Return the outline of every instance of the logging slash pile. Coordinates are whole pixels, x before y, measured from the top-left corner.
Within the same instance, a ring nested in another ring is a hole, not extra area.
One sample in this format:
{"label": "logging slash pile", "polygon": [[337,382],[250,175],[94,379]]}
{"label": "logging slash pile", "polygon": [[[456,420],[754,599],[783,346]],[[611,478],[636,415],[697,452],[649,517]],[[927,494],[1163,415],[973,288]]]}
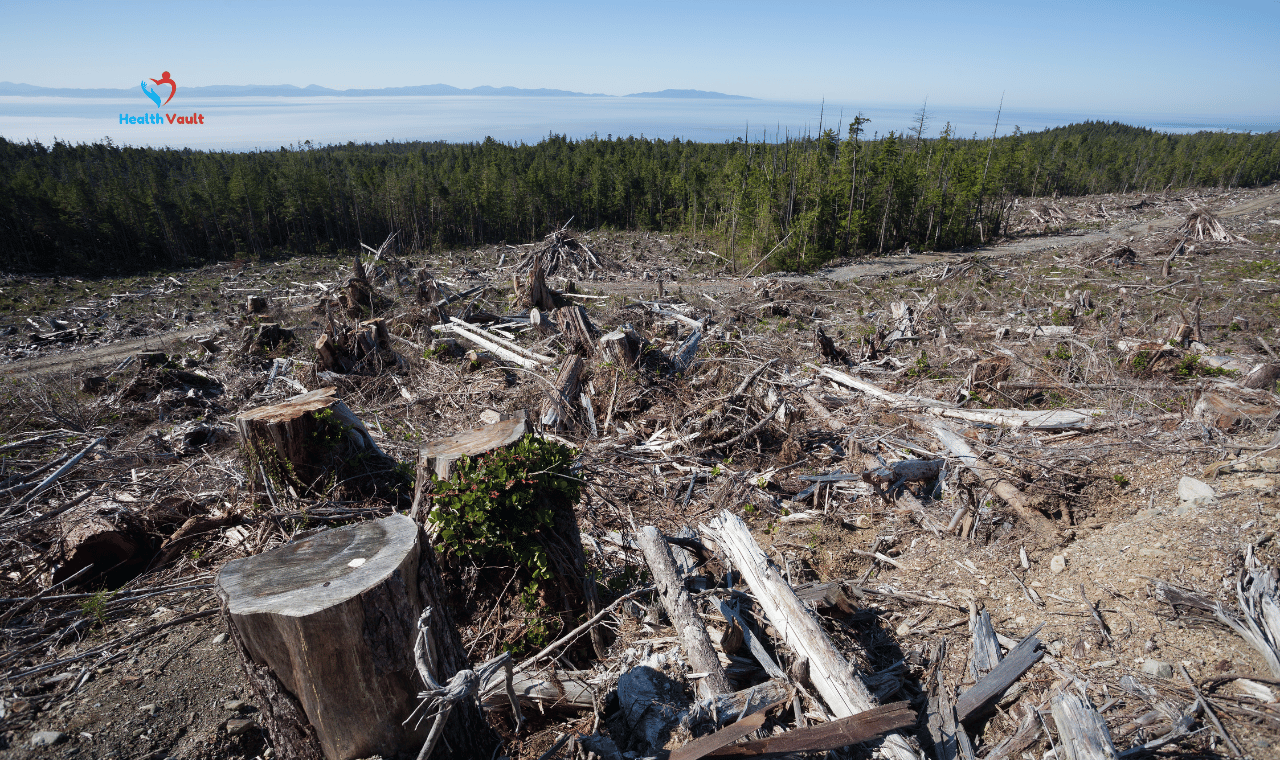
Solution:
{"label": "logging slash pile", "polygon": [[[509,247],[491,249],[487,266],[395,257],[388,239],[289,306],[250,300],[232,324],[68,378],[11,387],[1,449],[0,743],[15,757],[539,758],[734,757],[1126,758],[1176,752],[1266,757],[1280,744],[1280,620],[1275,533],[1280,516],[1275,277],[1248,240],[1228,230],[1218,257],[1161,256],[1168,229],[1028,256],[971,256],[885,280],[621,278],[627,255],[561,229],[508,265]],[[1041,227],[1071,224],[1075,217],[1043,201],[1027,211]],[[1132,202],[1124,213],[1158,213],[1162,205]],[[1204,235],[1231,224],[1203,215]],[[1265,293],[1238,284],[1254,272]],[[560,284],[570,274],[593,292]]]}

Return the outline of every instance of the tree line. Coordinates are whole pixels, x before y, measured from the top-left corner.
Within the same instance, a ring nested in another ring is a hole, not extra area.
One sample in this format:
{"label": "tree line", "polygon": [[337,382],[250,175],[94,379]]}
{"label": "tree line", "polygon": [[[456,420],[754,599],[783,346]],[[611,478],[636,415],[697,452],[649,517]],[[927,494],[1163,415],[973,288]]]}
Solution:
{"label": "tree line", "polygon": [[1213,132],[1172,135],[1115,123],[1093,122],[996,138],[959,137],[949,125],[930,137],[924,111],[911,131],[869,135],[866,119],[785,140],[710,143],[626,137],[573,140],[553,134],[535,144],[417,142],[283,147],[279,150],[243,153],[125,147],[112,144],[20,143],[0,138],[0,249],[4,267],[12,271],[110,272],[192,265],[219,260],[349,251],[397,230],[409,250],[535,240],[572,218],[576,227],[689,232],[714,241],[727,255],[744,261],[772,251],[771,266],[789,269],[809,269],[835,257],[900,249],[949,249],[979,243],[1000,233],[1011,197],[1265,185],[1280,180],[1280,133],[1244,134]]}

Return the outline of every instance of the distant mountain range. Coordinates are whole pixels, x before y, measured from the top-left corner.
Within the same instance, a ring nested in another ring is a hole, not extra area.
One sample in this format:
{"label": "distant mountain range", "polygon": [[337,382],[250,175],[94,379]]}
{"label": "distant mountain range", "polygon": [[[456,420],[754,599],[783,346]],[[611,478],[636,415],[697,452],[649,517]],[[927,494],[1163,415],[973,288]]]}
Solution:
{"label": "distant mountain range", "polygon": [[[598,93],[593,94],[545,88],[534,89],[482,86],[466,89],[440,84],[370,89],[335,90],[312,84],[305,87],[290,85],[223,85],[179,87],[180,92],[187,97],[237,97],[254,96],[299,97],[331,96],[336,97],[404,96],[507,96],[530,97],[615,97]],[[50,88],[18,83],[0,82],[0,95],[68,97],[129,97],[137,94],[138,88],[106,89]],[[686,89],[668,89],[662,91],[630,94],[622,97],[643,98],[717,99],[754,100],[749,97],[716,92]]]}

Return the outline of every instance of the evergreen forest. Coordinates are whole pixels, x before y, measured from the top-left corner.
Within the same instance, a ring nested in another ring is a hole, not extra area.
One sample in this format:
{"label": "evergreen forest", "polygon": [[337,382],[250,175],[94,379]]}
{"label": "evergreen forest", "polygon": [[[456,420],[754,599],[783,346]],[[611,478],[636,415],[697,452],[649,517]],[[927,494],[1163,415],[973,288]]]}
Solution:
{"label": "evergreen forest", "polygon": [[552,134],[536,144],[422,142],[291,147],[259,152],[221,152],[123,147],[111,144],[19,143],[0,138],[0,267],[12,271],[105,273],[196,265],[210,261],[352,251],[360,241],[378,243],[393,229],[410,251],[538,239],[572,218],[574,227],[691,233],[743,262],[772,251],[772,267],[805,271],[837,257],[912,248],[949,249],[978,244],[1000,233],[1012,198],[1129,191],[1162,192],[1197,187],[1251,187],[1280,180],[1280,134],[1203,133],[1174,135],[1113,123],[1093,122],[996,138],[959,137],[948,127],[929,137],[923,112],[916,129],[903,134],[869,135],[865,119],[795,139],[708,143],[612,136],[575,140]]}

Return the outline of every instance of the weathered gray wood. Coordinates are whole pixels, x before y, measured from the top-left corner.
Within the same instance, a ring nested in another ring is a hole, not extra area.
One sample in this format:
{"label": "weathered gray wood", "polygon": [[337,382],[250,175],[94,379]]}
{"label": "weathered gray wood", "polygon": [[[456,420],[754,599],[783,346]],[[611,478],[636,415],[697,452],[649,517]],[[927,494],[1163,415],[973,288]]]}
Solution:
{"label": "weathered gray wood", "polygon": [[724,670],[713,648],[705,626],[693,606],[692,601],[665,540],[655,526],[644,526],[638,533],[637,540],[652,573],[661,601],[679,637],[688,660],[693,669],[708,674],[697,682],[700,697],[707,697],[732,691]]}
{"label": "weathered gray wood", "polygon": [[940,679],[934,683],[927,706],[927,727],[933,741],[936,760],[957,760],[959,753],[958,735],[965,732],[956,719],[954,705],[950,696],[950,688]]}
{"label": "weathered gray wood", "polygon": [[682,343],[672,361],[673,365],[677,372],[684,372],[690,367],[697,352],[702,336],[701,329],[694,332]]}
{"label": "weathered gray wood", "polygon": [[1033,632],[1006,654],[999,664],[968,690],[962,694],[956,703],[957,716],[961,722],[966,722],[973,718],[981,717],[988,713],[1006,690],[1037,662],[1043,657],[1041,643],[1035,635],[1039,626]]}
{"label": "weathered gray wood", "polygon": [[1105,721],[1086,700],[1076,694],[1060,691],[1050,699],[1050,708],[1059,733],[1059,747],[1064,760],[1116,760],[1118,754],[1113,744]]}
{"label": "weathered gray wood", "polygon": [[622,330],[616,330],[600,338],[600,350],[608,360],[621,367],[630,367],[635,365],[639,358],[639,345],[632,337]]}
{"label": "weathered gray wood", "polygon": [[571,350],[575,350],[585,356],[591,356],[595,351],[595,343],[598,332],[592,323],[585,309],[579,305],[572,305],[559,308],[550,314],[552,318],[564,335],[566,342],[571,346]]}
{"label": "weathered gray wood", "polygon": [[995,668],[1003,658],[1000,647],[991,623],[989,612],[984,610],[979,614],[971,602],[969,625],[972,639],[972,645],[969,666],[970,673],[976,683]]}
{"label": "weathered gray wood", "polygon": [[771,679],[785,682],[787,677],[783,671],[767,652],[762,643],[739,613],[722,600],[718,600],[719,608],[726,621],[740,629],[745,643],[751,653]]}
{"label": "weathered gray wood", "polygon": [[421,745],[427,733],[400,725],[414,707],[414,696],[422,685],[415,681],[413,646],[421,601],[416,582],[419,566],[419,527],[405,516],[395,516],[323,532],[263,554],[228,562],[217,576],[216,589],[228,619],[255,665],[265,666],[301,706],[325,756],[331,760],[366,757],[376,754],[393,756]]}
{"label": "weathered gray wood", "polygon": [[[839,652],[808,609],[760,549],[742,519],[724,510],[710,529],[718,544],[755,595],[757,601],[786,644],[809,663],[811,680],[832,713],[839,717],[846,717],[877,707],[878,703],[849,663]],[[893,760],[916,760],[916,752],[902,734],[894,732],[886,737],[882,750]]]}
{"label": "weathered gray wood", "polygon": [[[519,671],[514,673],[513,688],[519,699],[523,702],[541,709],[562,708],[578,710],[590,710],[595,706],[596,689],[587,679],[592,675],[590,671],[572,671],[556,670],[545,675],[535,671]],[[486,707],[500,707],[508,703],[504,670],[498,669],[481,686],[480,693]]]}
{"label": "weathered gray wood", "polygon": [[419,450],[416,491],[411,515],[415,520],[424,516],[425,506],[423,496],[433,476],[442,480],[448,479],[454,462],[465,456],[474,456],[513,444],[521,439],[529,430],[526,416],[522,413],[516,417],[425,444]]}
{"label": "weathered gray wood", "polygon": [[573,426],[570,412],[574,400],[578,398],[581,384],[580,380],[583,367],[582,357],[572,354],[564,362],[542,407],[541,422],[544,427],[551,430],[561,430]]}

